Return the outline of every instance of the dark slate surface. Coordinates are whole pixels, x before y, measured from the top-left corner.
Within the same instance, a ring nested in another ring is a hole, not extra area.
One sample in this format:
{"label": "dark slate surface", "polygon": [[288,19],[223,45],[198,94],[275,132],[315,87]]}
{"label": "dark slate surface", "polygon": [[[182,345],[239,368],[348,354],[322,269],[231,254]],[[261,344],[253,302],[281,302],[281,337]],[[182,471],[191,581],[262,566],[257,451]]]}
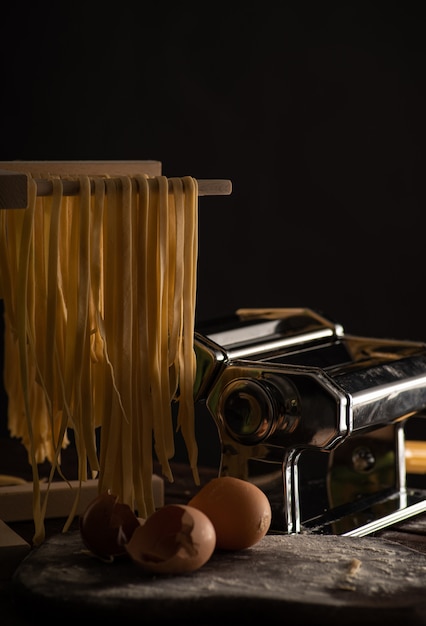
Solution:
{"label": "dark slate surface", "polygon": [[309,535],[270,535],[248,550],[233,553],[217,552],[203,568],[189,575],[173,576],[155,576],[145,573],[126,557],[117,559],[111,564],[104,563],[84,551],[78,530],[65,534],[56,534],[30,553],[17,570],[12,582],[13,601],[24,613],[29,606],[32,623],[56,624],[65,618],[92,617],[121,621],[149,624],[216,624],[224,620],[261,619],[263,624],[285,623],[289,617],[313,624],[366,624],[383,619],[387,626],[409,620],[409,624],[426,624],[426,555],[386,539]]}

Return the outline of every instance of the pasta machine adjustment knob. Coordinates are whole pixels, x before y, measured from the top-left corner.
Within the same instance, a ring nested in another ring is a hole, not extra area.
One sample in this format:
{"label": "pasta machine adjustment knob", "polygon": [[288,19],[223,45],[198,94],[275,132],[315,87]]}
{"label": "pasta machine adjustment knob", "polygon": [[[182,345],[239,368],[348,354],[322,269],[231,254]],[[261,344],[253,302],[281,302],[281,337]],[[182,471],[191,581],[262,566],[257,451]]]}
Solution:
{"label": "pasta machine adjustment knob", "polygon": [[237,378],[226,384],[220,395],[218,403],[218,416],[230,436],[235,440],[248,445],[256,444],[268,437],[278,429],[282,432],[291,432],[296,426],[300,418],[300,404],[295,387],[289,382],[281,378],[276,381],[264,378]]}

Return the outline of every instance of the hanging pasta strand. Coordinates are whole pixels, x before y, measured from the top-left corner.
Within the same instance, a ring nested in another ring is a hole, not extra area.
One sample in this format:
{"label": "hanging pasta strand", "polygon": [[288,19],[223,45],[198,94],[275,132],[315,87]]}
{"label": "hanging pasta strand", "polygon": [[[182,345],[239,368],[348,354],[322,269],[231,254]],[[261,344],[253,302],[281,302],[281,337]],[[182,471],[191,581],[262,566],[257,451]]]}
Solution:
{"label": "hanging pasta strand", "polygon": [[169,461],[174,455],[174,439],[171,412],[169,373],[169,344],[170,340],[169,327],[169,244],[172,231],[169,225],[169,219],[168,182],[165,176],[158,177],[159,192],[158,203],[158,239],[160,243],[158,247],[158,298],[157,302],[158,330],[158,371],[157,375],[159,388],[160,416],[162,444],[164,448],[164,455]]}
{"label": "hanging pasta strand", "polygon": [[[109,490],[144,517],[155,511],[152,485],[154,454],[166,479],[174,480],[170,463],[175,453],[172,403],[178,401],[178,427],[182,432],[195,481],[199,485],[193,399],[196,363],[193,342],[196,297],[198,189],[196,181],[190,177],[168,179],[164,176],[150,177],[140,174],[133,177],[79,176],[80,194],[65,198],[60,177],[50,177],[53,191],[51,198],[37,198],[35,181],[30,177],[30,207],[25,210],[0,211],[0,294],[5,303],[5,388],[9,397],[8,425],[11,433],[25,444],[33,472],[34,543],[43,541],[48,492],[42,503],[37,464],[47,459],[51,462],[50,485],[57,471],[62,476],[61,450],[69,444],[68,431],[73,430],[78,462],[77,472],[80,484],[88,479],[88,467],[99,479],[99,491]],[[78,491],[64,529],[68,529],[78,505]]]}
{"label": "hanging pasta strand", "polygon": [[[138,234],[140,227],[140,222],[146,213],[140,203],[146,201],[146,196],[141,189],[141,183],[136,177],[132,182],[131,204],[130,209],[132,257],[132,321],[131,336],[133,356],[133,366],[130,376],[132,411],[131,447],[132,463],[132,473],[134,492],[134,504],[141,517],[146,517],[148,509],[153,512],[155,511],[151,479],[153,471],[152,466],[152,453],[150,449],[148,457],[144,457],[143,446],[142,424],[147,418],[149,429],[148,439],[152,440],[152,426],[150,415],[144,413],[144,404],[141,400],[141,388],[143,384],[141,377],[140,354],[141,338],[139,332],[139,320],[141,316],[140,305],[140,276],[144,274],[144,269],[139,256],[140,251]],[[150,475],[146,486],[144,476],[146,472]],[[143,201],[140,196],[144,196]]]}
{"label": "hanging pasta strand", "polygon": [[[94,180],[94,194],[92,210],[91,231],[91,282],[90,305],[90,336],[91,354],[90,365],[93,386],[92,390],[93,404],[92,425],[94,430],[102,424],[104,412],[105,398],[103,391],[103,384],[105,380],[104,340],[101,329],[101,320],[104,314],[103,289],[102,283],[103,279],[103,221],[105,198],[105,182],[97,176]],[[92,471],[99,472],[99,466],[95,459],[92,463]]]}
{"label": "hanging pasta strand", "polygon": [[137,339],[137,365],[134,372],[136,399],[135,404],[140,419],[135,420],[135,449],[138,454],[133,458],[141,459],[141,463],[137,464],[135,472],[140,472],[140,477],[137,481],[141,488],[136,494],[136,503],[142,517],[146,516],[155,510],[152,488],[154,415],[150,381],[149,338],[149,327],[147,321],[149,317],[149,284],[152,277],[148,261],[149,251],[148,246],[151,200],[150,187],[146,176],[138,175],[136,179],[138,194],[137,221],[135,225],[135,255],[137,270],[135,281],[137,312],[135,319],[135,335]]}
{"label": "hanging pasta strand", "polygon": [[37,307],[37,316],[42,318],[39,322],[39,330],[34,337],[33,358],[37,372],[37,377],[43,397],[43,404],[33,417],[33,421],[42,416],[43,407],[49,424],[46,437],[51,443],[51,448],[45,452],[51,463],[51,468],[47,490],[42,501],[41,512],[43,519],[46,513],[48,498],[48,492],[56,471],[61,475],[61,449],[69,443],[67,435],[67,422],[66,417],[59,409],[59,402],[56,382],[59,378],[54,368],[57,362],[56,345],[56,330],[58,325],[57,296],[58,248],[61,212],[62,190],[62,183],[58,178],[52,181],[53,189],[52,198],[41,202],[38,208],[38,220],[43,226],[44,236],[39,239],[35,230],[35,241],[43,241],[43,245],[35,246],[41,259],[39,276],[33,279],[37,288],[40,283],[45,283],[44,299],[46,308]]}
{"label": "hanging pasta strand", "polygon": [[31,180],[29,186],[29,208],[25,211],[25,215],[23,220],[21,238],[19,246],[19,260],[17,276],[16,323],[16,329],[18,341],[20,377],[22,388],[22,394],[25,412],[25,418],[30,441],[29,448],[29,454],[32,468],[33,480],[33,516],[35,524],[34,543],[38,544],[44,540],[45,531],[41,508],[40,485],[37,464],[37,452],[33,444],[35,440],[32,417],[30,370],[27,345],[29,316],[28,315],[28,276],[32,244],[33,225],[36,206],[36,184]]}
{"label": "hanging pasta strand", "polygon": [[178,392],[179,376],[179,353],[181,345],[182,325],[182,303],[184,274],[183,270],[184,230],[184,201],[183,184],[181,178],[174,178],[170,180],[171,194],[169,210],[171,230],[174,236],[169,239],[170,253],[170,260],[169,269],[170,273],[169,290],[169,326],[170,330],[169,349],[170,389],[170,398],[175,398]]}
{"label": "hanging pasta strand", "polygon": [[94,322],[96,318],[94,306],[94,292],[98,285],[93,286],[92,281],[94,277],[93,258],[99,254],[99,218],[98,214],[99,204],[96,192],[93,200],[90,193],[91,182],[88,177],[84,177],[82,190],[85,194],[84,202],[82,207],[85,214],[81,224],[82,228],[87,228],[87,233],[82,233],[81,242],[81,286],[86,292],[86,298],[85,329],[83,333],[82,350],[81,378],[79,387],[80,395],[79,406],[82,441],[84,442],[84,448],[79,451],[79,481],[85,481],[88,477],[88,465],[91,470],[91,475],[96,475],[99,470],[99,464],[96,444],[95,389],[95,373],[93,369],[93,362],[97,362],[94,348],[94,336],[97,340],[99,336],[94,329]]}
{"label": "hanging pasta strand", "polygon": [[193,342],[195,319],[196,293],[196,278],[198,242],[198,231],[196,203],[197,194],[197,181],[190,177],[184,177],[183,181],[185,194],[185,214],[184,259],[183,263],[185,274],[183,284],[183,290],[181,299],[183,320],[182,331],[182,348],[180,354],[180,364],[179,371],[180,389],[178,419],[178,424],[181,429],[188,451],[190,464],[196,484],[199,484],[199,476],[197,468],[198,448],[195,433],[195,423],[193,393],[196,371],[196,360]]}
{"label": "hanging pasta strand", "polygon": [[118,494],[117,467],[119,463],[120,430],[122,418],[120,394],[115,377],[114,359],[115,355],[114,344],[115,321],[119,304],[114,292],[114,266],[116,262],[115,235],[115,226],[114,215],[117,209],[117,199],[116,180],[105,180],[106,188],[106,199],[103,224],[103,253],[104,267],[103,271],[104,281],[102,286],[104,318],[99,320],[104,344],[104,356],[107,366],[104,370],[102,389],[104,396],[104,413],[102,422],[101,439],[99,484],[102,491],[109,489],[113,493]]}
{"label": "hanging pasta strand", "polygon": [[[55,372],[57,361],[57,334],[59,326],[58,303],[58,279],[59,259],[58,255],[61,211],[63,192],[62,182],[59,178],[52,180],[53,188],[52,201],[50,207],[48,245],[47,243],[48,258],[46,262],[47,278],[46,276],[47,288],[45,350],[45,361],[44,382],[47,398],[47,402],[50,408],[52,424],[51,429],[55,432],[55,417],[59,412],[60,402],[57,382],[58,376]],[[59,438],[65,434],[65,429],[61,428]]]}
{"label": "hanging pasta strand", "polygon": [[134,413],[132,399],[132,378],[130,374],[134,369],[133,352],[132,318],[133,310],[133,284],[132,259],[133,255],[132,236],[132,185],[129,177],[122,177],[119,188],[120,198],[114,217],[116,232],[116,241],[117,249],[114,282],[114,290],[115,296],[120,305],[117,310],[114,339],[116,346],[116,377],[124,412],[121,418],[121,437],[120,441],[121,449],[119,453],[120,467],[119,472],[121,483],[120,491],[123,501],[133,508],[134,500],[132,450],[132,420],[137,417]]}

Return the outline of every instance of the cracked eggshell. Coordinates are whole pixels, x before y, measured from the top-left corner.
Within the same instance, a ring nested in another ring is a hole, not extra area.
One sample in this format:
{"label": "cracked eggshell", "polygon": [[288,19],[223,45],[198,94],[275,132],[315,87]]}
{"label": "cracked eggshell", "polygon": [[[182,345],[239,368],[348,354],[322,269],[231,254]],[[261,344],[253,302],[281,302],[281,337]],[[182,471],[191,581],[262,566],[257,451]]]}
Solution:
{"label": "cracked eggshell", "polygon": [[80,534],[84,544],[93,554],[104,559],[109,559],[126,553],[124,546],[135,530],[140,525],[140,521],[128,505],[120,503],[117,497],[109,491],[105,491],[90,502],[79,519]]}
{"label": "cracked eggshell", "polygon": [[132,560],[148,572],[159,574],[180,574],[195,571],[204,565],[210,558],[214,551],[216,543],[216,535],[214,527],[210,519],[201,511],[188,505],[172,504],[160,508],[148,517],[143,525],[135,530],[125,548]]}

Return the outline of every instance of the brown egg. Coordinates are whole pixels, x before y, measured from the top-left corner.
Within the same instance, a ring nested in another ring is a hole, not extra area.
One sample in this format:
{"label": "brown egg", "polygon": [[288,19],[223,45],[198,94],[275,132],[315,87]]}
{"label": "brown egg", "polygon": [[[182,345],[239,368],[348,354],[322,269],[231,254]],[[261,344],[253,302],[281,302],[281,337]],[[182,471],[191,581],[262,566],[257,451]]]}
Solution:
{"label": "brown egg", "polygon": [[89,503],[79,519],[80,534],[84,544],[95,555],[104,559],[109,559],[126,553],[124,546],[135,530],[141,523],[129,506],[119,503],[116,496],[107,491],[102,493]]}
{"label": "brown egg", "polygon": [[269,529],[272,515],[269,501],[265,493],[253,483],[237,478],[229,476],[221,476],[211,480],[202,487],[192,498],[188,503],[191,506],[197,508],[208,516],[212,522],[216,532],[216,548],[226,550],[240,550],[252,546],[262,539]]}
{"label": "brown egg", "polygon": [[125,547],[132,560],[148,572],[159,574],[181,574],[195,571],[204,565],[210,558],[215,549],[216,539],[215,529],[211,521],[201,510],[185,505],[171,504],[158,509],[146,519],[145,523],[135,530],[131,538]]}

